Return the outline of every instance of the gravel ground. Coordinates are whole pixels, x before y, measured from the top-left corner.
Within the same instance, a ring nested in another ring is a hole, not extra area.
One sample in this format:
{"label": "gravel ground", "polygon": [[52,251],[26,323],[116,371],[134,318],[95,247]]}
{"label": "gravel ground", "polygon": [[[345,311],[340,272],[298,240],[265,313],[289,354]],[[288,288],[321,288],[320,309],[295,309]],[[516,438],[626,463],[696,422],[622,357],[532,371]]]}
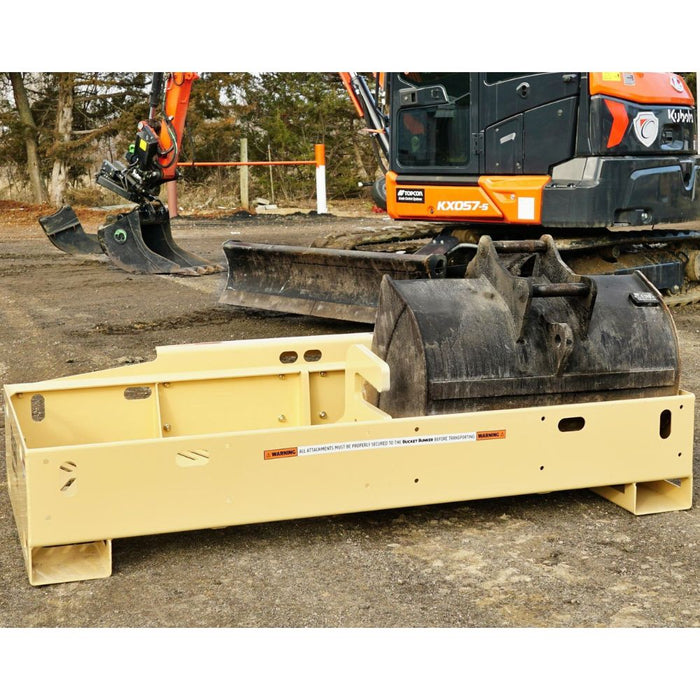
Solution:
{"label": "gravel ground", "polygon": [[[694,630],[700,627],[698,584],[698,508],[637,518],[588,491],[573,491],[439,505],[115,540],[113,544],[114,575],[107,579],[34,588],[29,586],[5,484],[0,490],[0,626],[7,628],[305,628],[528,629],[634,628]],[[244,310],[218,304],[218,296],[226,281],[223,274],[193,279],[126,274],[104,260],[80,260],[52,248],[39,229],[7,216],[0,220],[0,278],[4,301],[0,309],[0,380],[4,383],[36,381],[151,359],[157,345],[250,338],[322,334],[372,330],[358,324]],[[221,244],[228,239],[307,244],[323,232],[389,225],[379,214],[365,217],[294,215],[217,220],[182,219],[173,226],[176,239],[188,249],[224,264]],[[682,350],[684,388],[696,393],[700,382],[700,309],[690,306],[673,310]],[[374,638],[363,635],[357,641],[373,650]],[[678,658],[686,648],[665,642]],[[325,659],[326,641],[313,648]],[[390,636],[394,650],[407,648]],[[452,659],[449,641],[443,658]]]}

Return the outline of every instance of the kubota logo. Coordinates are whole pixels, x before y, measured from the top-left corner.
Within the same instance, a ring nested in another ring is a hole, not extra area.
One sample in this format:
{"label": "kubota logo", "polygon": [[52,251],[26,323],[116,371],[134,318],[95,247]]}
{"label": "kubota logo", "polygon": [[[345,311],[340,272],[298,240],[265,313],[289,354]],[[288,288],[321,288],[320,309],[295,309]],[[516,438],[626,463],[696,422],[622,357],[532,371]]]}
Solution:
{"label": "kubota logo", "polygon": [[472,201],[439,201],[436,206],[437,211],[488,211],[489,207],[487,203],[474,200]]}
{"label": "kubota logo", "polygon": [[634,131],[636,136],[643,145],[648,148],[654,143],[658,135],[659,123],[655,114],[651,112],[639,112],[633,121]]}
{"label": "kubota logo", "polygon": [[670,84],[677,92],[682,93],[684,92],[684,86],[682,81],[679,76],[675,75],[670,75]]}
{"label": "kubota logo", "polygon": [[675,123],[694,123],[694,118],[693,113],[690,109],[678,108],[669,108],[667,111],[668,120]]}

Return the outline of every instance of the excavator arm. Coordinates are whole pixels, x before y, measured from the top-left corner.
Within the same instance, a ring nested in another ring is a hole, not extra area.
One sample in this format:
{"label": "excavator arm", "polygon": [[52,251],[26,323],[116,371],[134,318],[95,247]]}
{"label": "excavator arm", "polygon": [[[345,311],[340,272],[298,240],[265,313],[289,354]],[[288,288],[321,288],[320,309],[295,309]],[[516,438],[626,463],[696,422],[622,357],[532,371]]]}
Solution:
{"label": "excavator arm", "polygon": [[[154,73],[151,88],[148,119],[139,122],[135,140],[126,156],[127,163],[104,161],[96,179],[99,184],[128,200],[139,204],[157,199],[160,187],[163,183],[178,179],[176,170],[192,84],[198,77],[197,73],[189,72],[167,73]],[[162,97],[165,82],[165,98]]]}
{"label": "excavator arm", "polygon": [[86,234],[71,207],[66,205],[56,213],[39,220],[52,243],[65,252],[73,254],[106,254],[115,265],[129,272],[152,274],[202,275],[222,271],[222,267],[184,250],[172,238],[168,208],[159,200],[160,185],[177,179],[177,166],[192,84],[199,76],[193,72],[154,73],[151,87],[148,118],[139,122],[135,140],[126,155],[126,163],[104,161],[96,177],[97,183],[136,205],[134,209],[99,228],[97,234]]}
{"label": "excavator arm", "polygon": [[[388,163],[390,155],[389,126],[389,118],[380,108],[379,92],[383,92],[384,78],[384,73],[377,74],[377,96],[373,95],[364,77],[355,72],[339,72],[340,77],[360,118],[364,119],[367,126],[365,132],[372,137],[372,141],[380,150],[384,160]],[[380,166],[383,160],[380,158]]]}

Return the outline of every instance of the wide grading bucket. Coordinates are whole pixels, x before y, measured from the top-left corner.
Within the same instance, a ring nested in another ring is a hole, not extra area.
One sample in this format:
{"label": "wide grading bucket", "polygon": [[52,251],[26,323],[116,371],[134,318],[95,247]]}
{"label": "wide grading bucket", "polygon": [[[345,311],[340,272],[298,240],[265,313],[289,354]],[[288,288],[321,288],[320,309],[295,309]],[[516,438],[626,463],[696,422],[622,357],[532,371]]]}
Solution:
{"label": "wide grading bucket", "polygon": [[493,242],[489,237],[483,237],[464,279],[422,280],[383,280],[373,341],[373,351],[391,367],[392,387],[378,398],[377,406],[395,416],[423,415],[677,394],[679,386],[679,349],[673,320],[658,291],[642,274],[581,276],[573,273],[561,260],[551,237],[544,236],[538,241]]}

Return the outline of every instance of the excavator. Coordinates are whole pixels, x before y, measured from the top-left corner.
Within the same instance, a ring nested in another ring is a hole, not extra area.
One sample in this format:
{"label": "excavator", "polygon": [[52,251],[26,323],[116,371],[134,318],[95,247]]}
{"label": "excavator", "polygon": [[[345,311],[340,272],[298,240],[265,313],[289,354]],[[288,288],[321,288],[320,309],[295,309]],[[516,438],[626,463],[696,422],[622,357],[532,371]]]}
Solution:
{"label": "excavator", "polygon": [[[309,248],[229,241],[224,245],[229,277],[220,301],[225,304],[373,323],[382,275],[398,278],[461,278],[482,234],[501,240],[552,235],[563,258],[578,274],[642,271],[657,288],[680,301],[694,300],[700,278],[700,232],[681,227],[700,218],[700,202],[696,196],[697,160],[695,100],[682,77],[672,73],[377,73],[374,92],[361,74],[348,72],[339,74],[376,151],[378,164],[386,173],[373,184],[373,199],[396,221],[423,224],[379,236],[322,237]],[[104,161],[96,182],[137,205],[134,210],[99,228],[96,237],[85,233],[70,206],[39,220],[51,242],[70,253],[106,253],[117,266],[134,273],[209,274],[223,268],[185,251],[173,241],[167,207],[157,198],[161,185],[176,181],[178,157],[194,73],[155,73],[151,89],[149,118],[138,124],[137,135],[124,163]]]}
{"label": "excavator", "polygon": [[228,283],[221,300],[225,303],[372,323],[375,318],[379,284],[384,273],[396,278],[461,278],[483,234],[495,239],[524,238],[552,235],[564,260],[579,274],[642,271],[657,288],[683,302],[695,299],[700,272],[700,232],[682,228],[700,219],[700,202],[696,195],[698,165],[695,100],[682,77],[671,73],[390,73],[377,79],[374,93],[360,74],[344,73],[343,80],[376,148],[385,175],[372,187],[375,200],[396,222],[420,222],[426,226],[375,236],[321,237],[310,249],[227,241]]}
{"label": "excavator", "polygon": [[131,212],[119,215],[98,228],[97,235],[86,233],[71,206],[66,205],[53,214],[38,219],[50,242],[64,252],[77,255],[107,255],[116,266],[128,272],[153,274],[204,275],[223,271],[221,266],[183,249],[173,240],[168,209],[159,198],[160,186],[177,180],[177,167],[192,85],[199,76],[193,72],[176,72],[167,74],[154,72],[150,93],[148,118],[138,123],[136,139],[125,156],[126,163],[104,161],[96,177],[96,183],[137,205]]}
{"label": "excavator", "polygon": [[[652,228],[655,224],[684,222],[696,217],[695,107],[685,82],[674,74],[623,73],[477,74],[400,73],[388,76],[389,118],[376,113],[368,130],[388,154],[385,203],[391,217],[447,225],[415,253],[224,244],[229,263],[228,301],[263,307],[289,296],[293,310],[374,323],[373,331],[161,347],[153,361],[52,380],[4,386],[8,487],[30,583],[38,585],[110,576],[113,538],[429,504],[587,488],[639,516],[691,508],[693,489],[694,396],[681,388],[679,337],[660,287],[684,282],[696,244],[696,233]],[[160,158],[172,159],[161,141],[169,123],[140,128],[133,161],[122,167],[103,167],[104,184],[136,198],[127,238],[142,235],[156,201],[154,188],[167,176]],[[277,267],[287,267],[287,286],[233,298],[245,284],[232,273],[247,268],[263,283]],[[563,257],[568,251],[598,255],[616,274],[577,271]],[[355,273],[359,292],[341,287],[344,273]]]}

